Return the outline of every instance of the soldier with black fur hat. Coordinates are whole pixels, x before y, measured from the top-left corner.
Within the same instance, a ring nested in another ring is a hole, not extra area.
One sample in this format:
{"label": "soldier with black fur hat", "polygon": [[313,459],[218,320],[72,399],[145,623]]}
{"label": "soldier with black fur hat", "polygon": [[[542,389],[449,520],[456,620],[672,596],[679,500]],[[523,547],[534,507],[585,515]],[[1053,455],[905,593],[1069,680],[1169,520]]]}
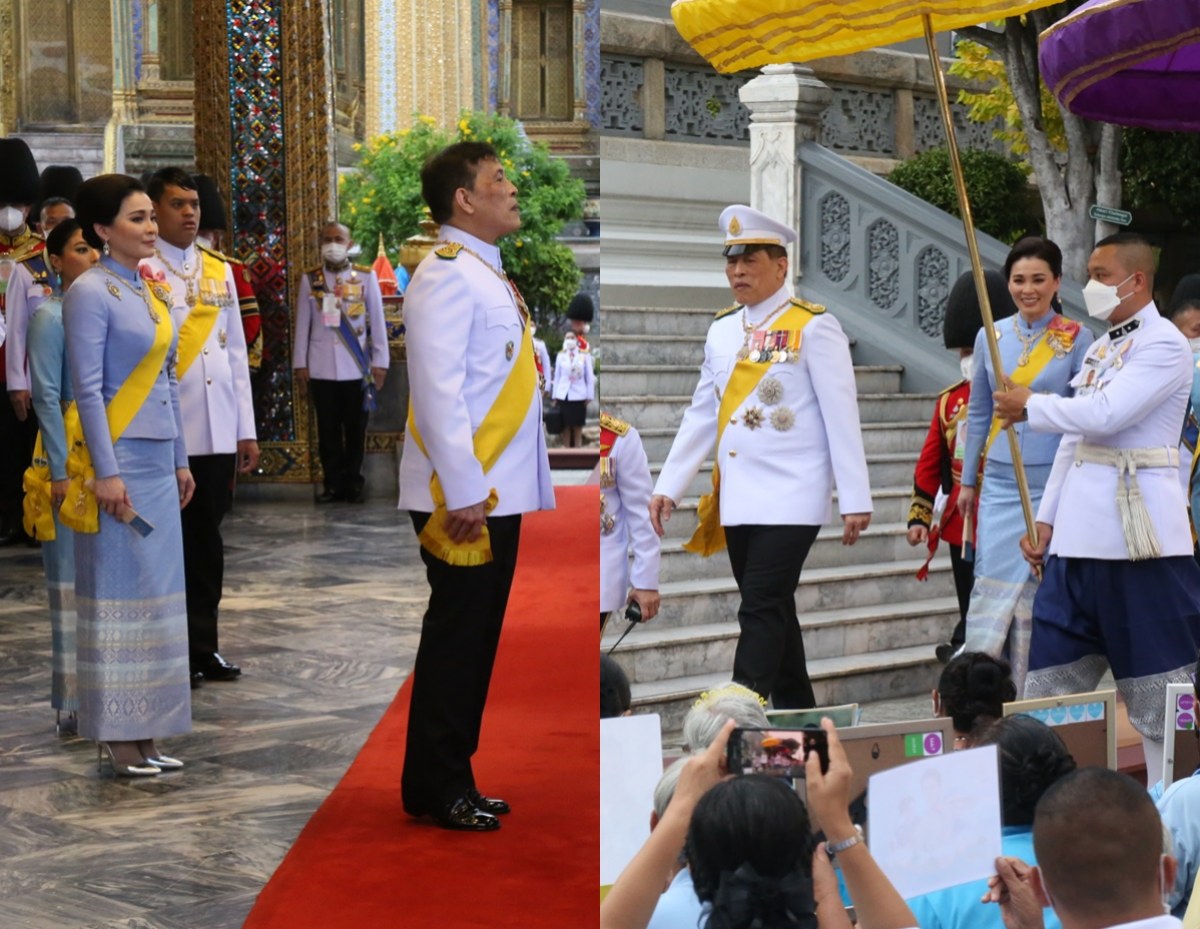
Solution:
{"label": "soldier with black fur hat", "polygon": [[40,181],[38,201],[30,211],[30,218],[37,223],[40,234],[44,237],[62,220],[74,216],[73,204],[76,193],[83,182],[83,178],[79,169],[71,165],[51,165],[42,170]]}
{"label": "soldier with black fur hat", "polygon": [[[910,545],[926,544],[929,552],[925,565],[918,571],[917,578],[925,581],[940,538],[949,544],[960,617],[949,642],[936,645],[936,656],[943,664],[965,643],[965,621],[973,583],[973,563],[963,557],[964,544],[974,544],[974,524],[969,530],[957,508],[965,446],[965,426],[975,361],[973,352],[976,337],[982,327],[982,318],[972,272],[965,272],[955,283],[947,300],[943,329],[944,347],[959,354],[964,379],[942,391],[937,398],[931,424],[914,471],[912,498],[908,519],[908,540]],[[990,304],[996,321],[1011,316],[1016,310],[1002,273],[989,270],[985,274]]]}
{"label": "soldier with black fur hat", "polygon": [[576,294],[571,300],[566,315],[570,329],[576,336],[579,350],[585,353],[591,351],[588,341],[585,337],[594,318],[594,304],[590,296],[582,292]]}
{"label": "soldier with black fur hat", "polygon": [[43,256],[45,242],[26,225],[30,209],[37,197],[39,181],[36,163],[26,143],[18,138],[0,138],[0,163],[6,167],[0,174],[0,282],[6,282],[0,297],[0,310],[5,316],[7,339],[0,351],[0,379],[11,403],[0,403],[0,545],[12,544],[26,539],[21,523],[23,473],[30,463],[37,426],[31,407],[24,344],[25,327],[30,314],[51,292],[49,269]]}

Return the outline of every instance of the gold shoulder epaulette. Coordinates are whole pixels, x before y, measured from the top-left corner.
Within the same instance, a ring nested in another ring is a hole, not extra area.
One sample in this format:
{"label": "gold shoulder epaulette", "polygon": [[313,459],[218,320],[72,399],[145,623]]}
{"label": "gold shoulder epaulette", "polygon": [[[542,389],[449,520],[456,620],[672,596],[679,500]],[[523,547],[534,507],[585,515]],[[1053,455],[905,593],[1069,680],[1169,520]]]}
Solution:
{"label": "gold shoulder epaulette", "polygon": [[607,429],[619,435],[626,435],[631,427],[630,424],[607,413],[601,412],[600,417],[600,425],[602,429]]}
{"label": "gold shoulder epaulette", "polygon": [[941,398],[947,396],[960,388],[964,382],[964,379],[957,382],[946,387],[939,392],[938,397]]}
{"label": "gold shoulder epaulette", "polygon": [[796,297],[792,297],[789,302],[793,305],[806,310],[815,315],[826,313],[826,308],[822,305],[812,303]]}
{"label": "gold shoulder epaulette", "polygon": [[323,274],[323,265],[319,264],[319,265],[313,267],[305,270],[303,273],[306,275]]}
{"label": "gold shoulder epaulette", "polygon": [[735,305],[728,307],[717,312],[714,317],[714,321],[721,319],[742,309],[742,304],[735,304]]}
{"label": "gold shoulder epaulette", "polygon": [[464,246],[460,243],[454,242],[448,242],[436,249],[434,253],[441,259],[452,260],[457,258],[459,253]]}
{"label": "gold shoulder epaulette", "polygon": [[215,249],[205,245],[197,241],[196,246],[198,250],[211,256],[214,257],[223,262],[229,262],[233,260]]}
{"label": "gold shoulder epaulette", "polygon": [[362,273],[369,273],[373,270],[371,266],[365,265],[354,264],[353,269]]}

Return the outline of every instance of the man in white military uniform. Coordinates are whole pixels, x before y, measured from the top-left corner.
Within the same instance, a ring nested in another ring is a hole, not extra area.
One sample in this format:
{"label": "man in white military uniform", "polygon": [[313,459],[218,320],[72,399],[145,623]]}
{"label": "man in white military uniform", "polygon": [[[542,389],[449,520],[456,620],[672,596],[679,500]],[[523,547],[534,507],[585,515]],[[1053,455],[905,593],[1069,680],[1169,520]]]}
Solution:
{"label": "man in white military uniform", "polygon": [[153,174],[146,190],[155,204],[159,232],[155,255],[142,263],[142,274],[169,283],[172,299],[172,317],[179,335],[176,357],[181,412],[190,467],[197,486],[191,501],[181,513],[192,685],[197,686],[204,680],[234,680],[242,670],[219,654],[218,613],[223,587],[224,549],[219,525],[231,506],[235,472],[248,473],[258,466],[259,455],[247,358],[234,277],[220,254],[195,245],[200,218],[198,194],[191,176],[180,168],[165,168]]}
{"label": "man in white military uniform", "polygon": [[380,286],[372,268],[350,264],[347,256],[352,242],[348,228],[334,221],[324,225],[319,238],[323,265],[302,275],[297,302],[293,362],[298,382],[309,386],[317,418],[318,450],[324,476],[324,491],[316,498],[319,503],[339,501],[364,502],[363,458],[369,413],[375,408],[375,394],[383,385],[390,361]]}
{"label": "man in white military uniform", "polygon": [[1071,398],[1030,393],[1026,387],[996,393],[997,415],[1015,422],[1027,416],[1031,429],[1064,434],[1037,515],[1038,546],[1021,540],[1028,561],[1043,566],[1043,580],[1035,597],[1026,697],[1091,691],[1110,665],[1127,706],[1131,723],[1141,732],[1152,781],[1161,767],[1166,683],[1187,681],[1200,643],[1200,567],[1195,562],[1185,497],[1178,478],[1178,443],[1192,381],[1192,356],[1186,339],[1153,303],[1154,255],[1145,238],[1125,232],[1100,241],[1090,257],[1084,294],[1090,316],[1108,321],[1110,328],[1087,352]]}
{"label": "man in white military uniform", "polygon": [[489,831],[500,827],[496,814],[509,812],[507,803],[477,791],[472,770],[495,655],[516,563],[522,513],[555,507],[528,309],[503,270],[497,240],[521,227],[516,191],[490,144],[463,141],[433,156],[422,170],[422,192],[434,220],[441,223],[440,244],[419,265],[406,292],[405,308],[410,410],[400,469],[400,508],[411,512],[431,590],[415,664],[402,784],[403,808],[412,815],[431,814],[439,825],[453,830]]}
{"label": "man in white military uniform", "polygon": [[[659,610],[658,578],[660,557],[660,542],[648,518],[652,484],[647,456],[639,434],[632,425],[606,413],[600,413],[600,609],[601,627],[610,612],[623,609],[630,601],[638,602],[642,621],[650,621]],[[631,547],[633,555],[632,570],[629,557]]]}
{"label": "man in white military uniform", "polygon": [[725,236],[726,274],[738,304],[718,314],[708,333],[699,382],[658,480],[650,510],[658,534],[716,442],[713,493],[700,500],[700,528],[685,548],[707,556],[726,545],[741,597],[738,619],[742,631],[735,654],[733,678],[783,708],[811,707],[816,705],[806,666],[794,595],[803,563],[821,525],[830,519],[832,491],[836,482],[844,529],[843,543],[852,546],[869,523],[872,505],[848,341],[838,322],[821,307],[793,298],[785,245],[797,237],[791,229],[746,206],[730,206],[719,217]]}

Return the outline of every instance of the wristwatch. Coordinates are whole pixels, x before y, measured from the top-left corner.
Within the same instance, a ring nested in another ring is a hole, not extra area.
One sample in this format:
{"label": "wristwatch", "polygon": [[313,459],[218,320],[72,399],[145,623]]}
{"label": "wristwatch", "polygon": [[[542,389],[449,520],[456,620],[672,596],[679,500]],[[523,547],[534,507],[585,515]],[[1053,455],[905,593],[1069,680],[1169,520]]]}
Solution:
{"label": "wristwatch", "polygon": [[826,848],[827,853],[831,858],[843,852],[856,845],[865,841],[861,832],[857,831],[851,836],[843,840],[833,843],[827,843]]}

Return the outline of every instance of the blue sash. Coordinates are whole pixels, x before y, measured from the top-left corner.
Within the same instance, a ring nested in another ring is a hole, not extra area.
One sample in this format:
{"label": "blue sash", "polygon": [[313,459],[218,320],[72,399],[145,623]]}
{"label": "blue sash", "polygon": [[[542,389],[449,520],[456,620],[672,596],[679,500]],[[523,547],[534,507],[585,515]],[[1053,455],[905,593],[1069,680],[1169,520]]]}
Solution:
{"label": "blue sash", "polygon": [[[355,361],[360,371],[363,394],[363,409],[369,412],[374,412],[377,406],[376,397],[376,390],[369,360],[349,320],[339,304],[339,317],[338,334],[342,342]],[[310,273],[311,290],[319,303],[325,292],[323,269]],[[367,327],[368,339],[370,338],[369,316],[363,323]]]}

